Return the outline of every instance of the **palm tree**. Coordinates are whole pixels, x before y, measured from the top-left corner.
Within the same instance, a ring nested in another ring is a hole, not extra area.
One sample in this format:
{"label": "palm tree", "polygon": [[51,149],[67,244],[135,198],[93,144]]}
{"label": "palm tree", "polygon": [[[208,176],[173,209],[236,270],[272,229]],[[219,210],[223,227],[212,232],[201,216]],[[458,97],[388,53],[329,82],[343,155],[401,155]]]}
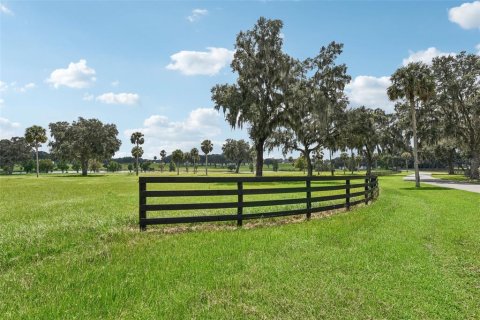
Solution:
{"label": "palm tree", "polygon": [[199,159],[199,150],[196,148],[192,148],[190,152],[190,156],[193,162],[194,169],[194,173],[197,173],[197,162]]}
{"label": "palm tree", "polygon": [[[160,153],[161,160],[161,164],[160,167],[162,173],[163,171],[164,166],[165,162],[165,159],[167,155],[166,151],[165,150],[161,150]],[[163,166],[162,164],[163,162]]]}
{"label": "palm tree", "polygon": [[204,152],[205,156],[205,163],[206,175],[208,175],[208,155],[213,149],[213,145],[211,141],[209,140],[204,140],[201,144],[201,150]]}
{"label": "palm tree", "polygon": [[344,169],[343,167],[344,175],[345,175],[347,164],[346,164],[349,157],[348,153],[346,152],[342,152],[340,155],[340,159],[342,160]]}
{"label": "palm tree", "polygon": [[408,162],[411,158],[411,156],[410,152],[403,152],[401,155],[401,159],[402,157],[405,161],[405,166],[407,173],[408,171]]}
{"label": "palm tree", "polygon": [[27,142],[35,148],[36,156],[36,169],[37,179],[39,175],[39,168],[38,149],[41,145],[41,143],[45,143],[47,140],[46,130],[43,127],[35,125],[26,129],[25,134],[25,138]]}
{"label": "palm tree", "polygon": [[393,84],[387,89],[387,93],[390,100],[394,101],[400,99],[405,99],[408,101],[411,115],[413,138],[413,150],[415,174],[416,187],[420,187],[420,178],[418,164],[418,141],[417,134],[416,111],[416,106],[421,102],[426,103],[434,93],[435,89],[434,81],[429,68],[426,64],[419,62],[414,62],[407,65],[396,70],[390,79]]}
{"label": "palm tree", "polygon": [[179,175],[180,165],[180,164],[184,159],[184,154],[180,149],[176,149],[176,150],[172,152],[172,161],[176,164],[177,170],[177,175]]}
{"label": "palm tree", "polygon": [[[143,154],[143,149],[138,145],[142,145],[144,142],[144,134],[140,132],[133,132],[131,136],[131,143],[136,145],[132,150],[132,154],[136,159],[136,174],[138,177],[139,165],[139,159]],[[135,153],[134,155],[134,151],[135,149]]]}

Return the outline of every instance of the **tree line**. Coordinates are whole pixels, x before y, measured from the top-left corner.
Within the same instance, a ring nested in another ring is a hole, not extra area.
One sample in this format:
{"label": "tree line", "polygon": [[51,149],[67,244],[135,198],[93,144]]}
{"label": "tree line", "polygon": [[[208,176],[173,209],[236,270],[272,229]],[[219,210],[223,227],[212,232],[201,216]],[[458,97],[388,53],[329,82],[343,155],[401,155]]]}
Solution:
{"label": "tree line", "polygon": [[[334,42],[322,47],[315,57],[302,60],[294,58],[283,52],[282,21],[265,19],[261,17],[251,30],[241,31],[236,37],[235,52],[231,67],[237,78],[235,84],[219,84],[211,89],[212,99],[217,110],[223,111],[226,120],[232,128],[246,127],[256,152],[256,175],[262,176],[263,151],[279,147],[285,154],[294,150],[300,152],[305,159],[309,176],[313,170],[312,160],[325,149],[330,149],[330,157],[334,151],[354,150],[365,158],[367,163],[367,173],[371,173],[374,152],[397,155],[413,153],[416,181],[419,187],[419,163],[421,154],[426,155],[429,148],[444,148],[449,156],[449,162],[457,154],[462,153],[470,159],[468,174],[471,178],[478,179],[480,156],[480,56],[463,52],[454,56],[435,57],[431,66],[418,62],[411,63],[395,71],[390,78],[391,84],[386,93],[391,101],[396,101],[395,114],[386,114],[379,106],[354,108],[348,108],[349,103],[344,91],[351,78],[347,73],[347,66],[336,62],[343,49],[343,44]],[[413,139],[413,149],[409,146]]]}

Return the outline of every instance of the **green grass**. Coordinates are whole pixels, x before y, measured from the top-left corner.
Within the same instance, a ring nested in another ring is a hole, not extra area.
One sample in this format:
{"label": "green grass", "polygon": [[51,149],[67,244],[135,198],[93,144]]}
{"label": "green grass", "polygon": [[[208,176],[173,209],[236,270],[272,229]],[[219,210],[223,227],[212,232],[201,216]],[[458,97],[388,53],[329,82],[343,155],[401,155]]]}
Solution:
{"label": "green grass", "polygon": [[32,176],[0,177],[0,319],[93,319],[257,318],[395,319],[480,319],[480,194],[423,185],[418,191],[411,182],[403,182],[400,175],[380,177],[381,195],[374,204],[325,218],[293,223],[270,225],[265,220],[256,227],[239,229],[217,224],[196,231],[168,233],[161,227],[151,227],[145,234],[137,231],[137,184],[135,176],[119,174],[86,177],[50,175],[37,179]]}
{"label": "green grass", "polygon": [[480,181],[476,180],[476,181],[471,179],[468,177],[462,174],[454,174],[440,173],[436,172],[438,173],[432,173],[432,177],[438,178],[443,180],[456,181],[461,182],[476,183],[480,183]]}

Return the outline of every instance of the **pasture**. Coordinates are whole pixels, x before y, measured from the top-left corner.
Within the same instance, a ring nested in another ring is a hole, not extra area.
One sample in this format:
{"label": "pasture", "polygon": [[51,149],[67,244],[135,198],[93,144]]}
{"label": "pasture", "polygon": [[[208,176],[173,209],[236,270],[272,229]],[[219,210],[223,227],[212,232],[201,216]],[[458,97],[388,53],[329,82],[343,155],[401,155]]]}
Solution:
{"label": "pasture", "polygon": [[272,219],[245,223],[244,228],[236,228],[235,222],[167,227],[155,226],[142,233],[138,231],[138,189],[137,176],[125,174],[80,176],[70,175],[44,175],[37,179],[32,175],[0,177],[0,313],[4,319],[32,318],[41,319],[100,318],[104,319],[215,318],[431,318],[470,319],[480,318],[480,194],[423,185],[415,190],[413,183],[402,181],[402,175],[380,177],[380,196],[373,204],[307,221],[303,217]]}

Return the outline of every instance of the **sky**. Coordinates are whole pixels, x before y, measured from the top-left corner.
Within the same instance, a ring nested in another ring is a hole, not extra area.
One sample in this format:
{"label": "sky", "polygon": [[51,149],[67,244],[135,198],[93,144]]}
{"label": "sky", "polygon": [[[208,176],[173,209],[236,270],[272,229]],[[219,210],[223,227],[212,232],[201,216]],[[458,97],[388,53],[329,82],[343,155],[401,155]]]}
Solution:
{"label": "sky", "polygon": [[[224,1],[1,1],[0,6],[0,138],[21,137],[28,126],[39,125],[48,128],[49,123],[59,121],[72,122],[80,117],[100,119],[103,123],[116,123],[123,144],[115,156],[129,156],[132,146],[128,138],[134,130],[145,133],[144,158],[158,157],[163,148],[169,153],[175,149],[189,150],[205,139],[213,140],[214,153],[219,153],[226,138],[248,139],[246,128],[234,130],[225,123],[223,114],[214,110],[210,89],[217,84],[234,83],[236,78],[230,67],[236,35],[241,31],[251,29],[260,16],[283,21],[284,52],[300,59],[316,56],[321,48],[332,41],[344,43],[344,51],[337,62],[346,64],[352,80],[346,89],[351,108],[361,105],[393,112],[393,104],[385,97],[390,75],[398,68],[412,61],[430,62],[436,56],[465,52],[480,54],[480,2],[442,1]],[[272,156],[281,156],[275,150]]]}

